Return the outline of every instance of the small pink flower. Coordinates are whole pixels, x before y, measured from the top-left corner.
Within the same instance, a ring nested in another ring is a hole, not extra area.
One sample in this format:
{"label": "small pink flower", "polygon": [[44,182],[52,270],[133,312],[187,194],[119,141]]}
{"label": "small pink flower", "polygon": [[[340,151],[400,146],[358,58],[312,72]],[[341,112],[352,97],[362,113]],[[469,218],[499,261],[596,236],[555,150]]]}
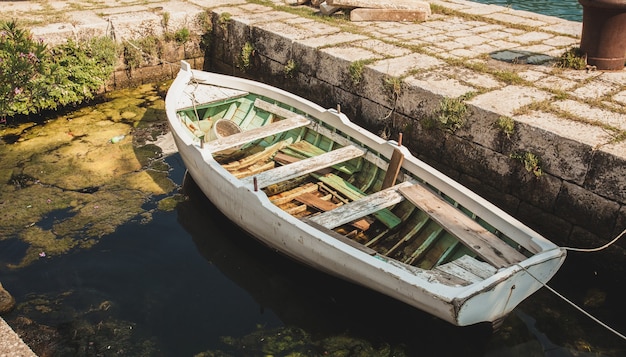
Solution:
{"label": "small pink flower", "polygon": [[46,253],[44,252],[40,252],[39,255],[39,257],[44,258],[42,257],[46,257]]}

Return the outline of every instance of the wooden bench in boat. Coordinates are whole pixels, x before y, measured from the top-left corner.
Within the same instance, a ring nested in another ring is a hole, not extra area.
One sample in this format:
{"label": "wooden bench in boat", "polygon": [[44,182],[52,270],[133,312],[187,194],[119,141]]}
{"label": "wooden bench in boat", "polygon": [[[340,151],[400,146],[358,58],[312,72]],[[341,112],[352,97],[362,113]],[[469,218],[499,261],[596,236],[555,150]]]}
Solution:
{"label": "wooden bench in boat", "polygon": [[[316,175],[314,172],[313,176],[321,182],[353,201],[354,201],[366,196],[366,194],[361,191],[356,187],[334,174]],[[381,209],[373,214],[375,218],[381,222],[390,229],[395,227],[403,221],[400,218],[387,209]]]}
{"label": "wooden bench in boat", "polygon": [[400,188],[412,185],[406,181],[397,185],[374,193],[320,214],[315,216],[309,217],[308,221],[314,222],[328,229],[334,228],[346,223],[348,223],[365,216],[374,213],[398,203],[405,199],[398,191]]}
{"label": "wooden bench in boat", "polygon": [[320,170],[320,169],[332,166],[338,163],[359,157],[365,154],[365,150],[352,145],[349,145],[320,155],[305,159],[269,170],[252,177],[246,177],[243,181],[251,184],[256,177],[258,189],[260,189],[284,181]]}
{"label": "wooden bench in boat", "polygon": [[436,267],[435,270],[441,271],[471,283],[478,282],[494,275],[497,271],[494,267],[487,263],[479,261],[467,255],[463,255],[463,256],[448,263]]}
{"label": "wooden bench in boat", "polygon": [[406,187],[399,188],[399,191],[412,203],[425,212],[448,232],[456,237],[483,260],[497,268],[506,267],[527,259],[524,255],[503,241],[446,201],[440,196],[429,190],[420,184],[416,184]]}
{"label": "wooden bench in boat", "polygon": [[285,118],[287,118],[294,115],[294,112],[274,104],[268,102],[264,100],[257,98],[254,103],[254,106],[265,111],[276,115]]}
{"label": "wooden bench in boat", "polygon": [[214,140],[207,143],[204,143],[203,148],[213,153],[228,149],[231,149],[253,141],[290,130],[305,126],[310,124],[310,120],[300,115],[295,115],[295,116],[268,124],[263,126]]}

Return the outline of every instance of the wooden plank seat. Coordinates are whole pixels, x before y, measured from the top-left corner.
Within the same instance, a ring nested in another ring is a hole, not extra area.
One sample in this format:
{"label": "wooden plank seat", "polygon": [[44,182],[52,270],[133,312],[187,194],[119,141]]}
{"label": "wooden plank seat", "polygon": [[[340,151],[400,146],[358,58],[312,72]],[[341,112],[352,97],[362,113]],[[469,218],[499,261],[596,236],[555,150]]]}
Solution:
{"label": "wooden plank seat", "polygon": [[411,185],[408,181],[399,184],[363,197],[354,201],[317,215],[308,218],[308,221],[314,222],[329,229],[348,223],[401,202],[404,198],[398,191],[399,188]]}
{"label": "wooden plank seat", "polygon": [[[320,181],[334,190],[348,198],[350,200],[354,201],[366,196],[367,195],[353,185],[338,176],[334,174],[316,175],[314,172],[313,176]],[[387,209],[381,209],[373,214],[375,218],[391,229],[402,223],[402,219],[397,216]]]}
{"label": "wooden plank seat", "polygon": [[261,173],[255,176],[245,178],[243,181],[247,183],[252,183],[255,177],[259,189],[284,181],[307,174],[317,171],[323,168],[332,166],[338,163],[359,157],[365,154],[365,150],[352,145],[350,145],[323,154],[278,167]]}
{"label": "wooden plank seat", "polygon": [[478,256],[488,263],[497,268],[506,267],[522,261],[526,259],[524,255],[503,241],[446,201],[440,196],[429,190],[420,184],[416,184],[406,187],[399,188],[399,191],[412,203],[427,214],[447,231],[458,239]]}
{"label": "wooden plank seat", "polygon": [[442,271],[472,283],[481,281],[495,274],[497,271],[494,267],[487,263],[481,262],[467,255],[463,255],[462,257],[445,264],[439,266],[434,269]]}
{"label": "wooden plank seat", "polygon": [[221,138],[205,143],[204,142],[203,148],[213,153],[234,148],[253,141],[290,130],[305,126],[310,124],[310,120],[296,114],[295,116],[268,124],[263,126]]}
{"label": "wooden plank seat", "polygon": [[273,104],[259,98],[256,98],[254,104],[254,106],[269,113],[285,118],[287,118],[294,115],[294,112],[287,109],[281,107],[275,104]]}

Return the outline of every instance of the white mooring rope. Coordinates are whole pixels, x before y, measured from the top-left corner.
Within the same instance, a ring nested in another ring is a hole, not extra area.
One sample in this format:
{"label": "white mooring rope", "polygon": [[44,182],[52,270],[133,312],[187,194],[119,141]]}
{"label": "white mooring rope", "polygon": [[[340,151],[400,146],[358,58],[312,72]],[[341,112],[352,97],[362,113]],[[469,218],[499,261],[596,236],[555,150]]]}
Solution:
{"label": "white mooring rope", "polygon": [[[606,324],[583,309],[549,286],[545,283],[540,280],[524,267],[518,264],[521,268],[525,271],[533,278],[554,294],[591,319],[600,325],[624,340],[626,340],[626,336]],[[570,251],[585,252],[596,252],[605,249],[613,244],[626,234],[626,229],[615,238],[611,241],[604,245],[600,247],[587,249],[579,248],[564,247],[562,248]]]}

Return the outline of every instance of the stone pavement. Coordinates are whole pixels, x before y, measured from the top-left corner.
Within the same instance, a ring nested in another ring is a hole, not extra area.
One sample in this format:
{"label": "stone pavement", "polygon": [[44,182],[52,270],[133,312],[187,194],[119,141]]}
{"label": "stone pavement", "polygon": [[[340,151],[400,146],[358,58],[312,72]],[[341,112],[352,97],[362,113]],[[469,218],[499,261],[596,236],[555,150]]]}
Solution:
{"label": "stone pavement", "polygon": [[[431,0],[433,14],[424,22],[327,22],[297,15],[281,0],[274,0],[266,5],[238,0],[182,0],[174,1],[90,0],[52,1],[2,1],[1,20],[18,19],[29,26],[33,34],[52,44],[67,38],[114,34],[118,40],[163,33],[164,12],[168,14],[170,28],[185,26],[193,30],[195,17],[206,9],[229,14],[235,19],[281,35],[288,41],[317,49],[330,57],[348,62],[363,61],[368,70],[381,72],[390,77],[401,77],[406,84],[420,89],[426,96],[456,98],[472,94],[466,102],[482,114],[493,117],[514,117],[515,121],[528,127],[521,135],[521,148],[530,152],[540,152],[545,171],[561,179],[575,195],[574,186],[581,188],[578,199],[592,191],[593,200],[602,204],[606,201],[614,204],[607,216],[625,217],[626,212],[626,70],[610,72],[556,68],[553,61],[568,49],[579,45],[582,24],[533,13],[461,0]],[[598,151],[612,158],[615,167],[593,169],[599,180],[591,186],[586,184],[593,164],[589,161]],[[18,355],[8,327],[0,318],[0,355]],[[495,144],[483,133],[493,129],[474,125],[467,134],[475,143],[491,149]],[[341,87],[340,68],[326,64],[324,72],[318,71],[318,79]],[[379,89],[363,88],[373,100],[383,95]],[[411,113],[410,104],[399,100],[397,104],[405,113]],[[274,58],[279,63],[288,63],[286,58]]]}

